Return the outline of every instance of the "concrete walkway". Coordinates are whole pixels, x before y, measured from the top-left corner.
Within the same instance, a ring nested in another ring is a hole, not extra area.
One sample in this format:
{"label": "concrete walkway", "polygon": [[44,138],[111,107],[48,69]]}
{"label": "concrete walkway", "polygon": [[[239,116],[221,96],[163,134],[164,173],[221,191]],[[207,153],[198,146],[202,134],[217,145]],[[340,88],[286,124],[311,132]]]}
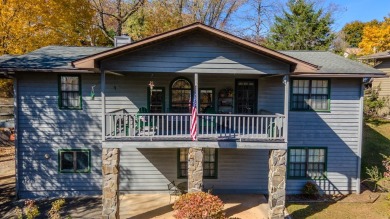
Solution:
{"label": "concrete walkway", "polygon": [[[121,218],[147,219],[151,218],[162,219],[169,219],[173,218],[172,201],[169,205],[169,194],[128,194],[120,196],[120,212]],[[267,218],[267,201],[263,195],[256,195],[252,194],[248,195],[238,194],[240,195],[221,195],[219,196],[225,204],[224,209],[227,217],[236,217],[244,219],[260,219]]]}

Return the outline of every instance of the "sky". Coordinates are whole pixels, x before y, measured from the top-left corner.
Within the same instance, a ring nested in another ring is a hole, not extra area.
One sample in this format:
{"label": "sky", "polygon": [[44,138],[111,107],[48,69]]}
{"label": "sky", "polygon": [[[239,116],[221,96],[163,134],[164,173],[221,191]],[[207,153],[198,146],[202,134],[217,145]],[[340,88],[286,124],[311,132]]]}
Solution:
{"label": "sky", "polygon": [[346,23],[357,20],[365,22],[370,21],[374,19],[381,20],[386,16],[389,16],[390,12],[390,0],[326,0],[327,4],[333,3],[339,5],[340,11],[336,13],[335,19],[334,30],[337,31],[341,29]]}
{"label": "sky", "polygon": [[[385,16],[390,16],[390,0],[311,0],[317,2],[316,8],[324,8],[333,12],[334,23],[332,27],[333,31],[337,32],[341,30],[346,23],[358,20],[363,22],[367,22],[376,19],[381,22]],[[242,33],[250,33],[245,28],[251,29],[252,23],[245,20],[246,16],[255,16],[253,8],[254,6],[250,4],[246,4],[237,11],[237,20],[233,18],[233,25],[240,27],[244,27],[244,32]],[[268,16],[280,15],[283,7],[285,7],[288,0],[263,0],[263,4],[267,6],[270,5],[275,5]],[[269,22],[266,21],[262,29],[262,34],[267,34],[269,28],[272,24],[272,19],[268,19]],[[260,0],[252,0],[256,2]],[[239,18],[245,18],[243,20]]]}

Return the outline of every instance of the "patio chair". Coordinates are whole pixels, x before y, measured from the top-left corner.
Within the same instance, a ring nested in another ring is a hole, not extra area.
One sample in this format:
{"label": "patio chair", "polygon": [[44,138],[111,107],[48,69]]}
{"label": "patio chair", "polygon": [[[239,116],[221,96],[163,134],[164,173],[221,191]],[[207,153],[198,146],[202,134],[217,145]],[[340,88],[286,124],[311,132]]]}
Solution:
{"label": "patio chair", "polygon": [[177,186],[174,181],[171,181],[168,185],[167,183],[168,190],[170,197],[169,203],[170,205],[171,201],[172,196],[178,196],[182,195],[182,192],[181,191]]}
{"label": "patio chair", "polygon": [[141,114],[146,113],[148,113],[148,111],[145,107],[141,107],[137,113],[135,117],[135,124],[136,130],[138,134],[136,135],[145,135],[149,136],[150,134],[155,132],[156,128],[155,126],[154,128],[154,122],[152,121],[148,121],[146,117]]}
{"label": "patio chair", "polygon": [[202,189],[203,191],[208,193],[211,194],[212,194],[213,190],[214,190],[214,185],[210,186],[212,187],[207,188],[203,185],[202,184]]}
{"label": "patio chair", "polygon": [[[200,127],[202,127],[202,126],[207,128],[211,128],[212,131],[216,126],[216,117],[206,118],[208,117],[203,117],[201,121],[200,122]],[[214,108],[212,107],[206,107],[204,111],[205,114],[216,114],[216,112]],[[199,129],[202,130],[202,128]]]}

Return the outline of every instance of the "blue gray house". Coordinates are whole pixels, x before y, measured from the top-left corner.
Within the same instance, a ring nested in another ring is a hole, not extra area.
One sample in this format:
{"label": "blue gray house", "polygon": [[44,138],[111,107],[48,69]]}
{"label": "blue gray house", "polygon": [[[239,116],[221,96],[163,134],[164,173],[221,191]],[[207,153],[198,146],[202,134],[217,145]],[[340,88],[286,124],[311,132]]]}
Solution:
{"label": "blue gray house", "polygon": [[[22,198],[57,196],[103,195],[103,215],[117,215],[118,193],[166,193],[168,182],[187,182],[189,191],[213,187],[215,193],[260,193],[269,195],[270,217],[282,217],[285,203],[285,194],[299,193],[307,181],[315,182],[323,193],[359,193],[362,139],[363,91],[362,80],[366,77],[383,77],[385,73],[325,51],[275,51],[201,24],[197,23],[139,41],[112,48],[47,46],[22,56],[4,58],[0,65],[0,73],[15,79],[15,101],[17,168],[17,195]],[[190,128],[194,98],[198,109],[196,141],[191,141]]]}

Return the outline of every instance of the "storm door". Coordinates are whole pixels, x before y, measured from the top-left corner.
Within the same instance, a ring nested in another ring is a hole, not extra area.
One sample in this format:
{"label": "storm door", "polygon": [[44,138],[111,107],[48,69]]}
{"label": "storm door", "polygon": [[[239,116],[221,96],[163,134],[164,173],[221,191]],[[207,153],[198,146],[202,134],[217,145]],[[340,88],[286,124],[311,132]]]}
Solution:
{"label": "storm door", "polygon": [[236,80],[235,103],[235,113],[238,114],[256,114],[257,112],[257,80],[255,79],[238,79],[240,80]]}

